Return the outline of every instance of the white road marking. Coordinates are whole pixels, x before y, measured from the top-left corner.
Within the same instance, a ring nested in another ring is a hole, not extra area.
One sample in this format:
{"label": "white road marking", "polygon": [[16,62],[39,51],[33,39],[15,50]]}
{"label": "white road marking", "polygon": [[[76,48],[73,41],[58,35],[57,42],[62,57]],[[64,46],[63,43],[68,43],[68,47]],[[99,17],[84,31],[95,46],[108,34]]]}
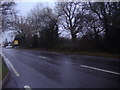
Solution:
{"label": "white road marking", "polygon": [[67,64],[69,64],[69,62],[67,61],[64,62]]}
{"label": "white road marking", "polygon": [[95,70],[104,72],[117,75],[120,75],[120,73],[111,71],[98,68],[92,67],[91,66],[81,65],[81,67],[87,68]]}
{"label": "white road marking", "polygon": [[6,58],[5,59],[6,61],[10,66],[14,72],[16,76],[20,76],[20,75],[16,70],[10,61]]}
{"label": "white road marking", "polygon": [[4,60],[5,60],[7,65],[11,67],[16,76],[20,76],[20,75],[16,70],[10,61],[2,54],[3,58],[4,56]]}
{"label": "white road marking", "polygon": [[44,58],[44,59],[48,57],[39,56],[39,58]]}
{"label": "white road marking", "polygon": [[25,90],[32,90],[29,85],[26,85],[24,86]]}

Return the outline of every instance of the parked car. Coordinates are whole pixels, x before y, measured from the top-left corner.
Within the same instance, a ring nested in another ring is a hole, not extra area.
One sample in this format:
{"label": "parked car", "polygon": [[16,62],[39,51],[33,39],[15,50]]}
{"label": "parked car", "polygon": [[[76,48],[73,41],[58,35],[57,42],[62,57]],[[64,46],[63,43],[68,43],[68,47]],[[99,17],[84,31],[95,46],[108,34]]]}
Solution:
{"label": "parked car", "polygon": [[12,48],[12,46],[6,46],[6,49]]}

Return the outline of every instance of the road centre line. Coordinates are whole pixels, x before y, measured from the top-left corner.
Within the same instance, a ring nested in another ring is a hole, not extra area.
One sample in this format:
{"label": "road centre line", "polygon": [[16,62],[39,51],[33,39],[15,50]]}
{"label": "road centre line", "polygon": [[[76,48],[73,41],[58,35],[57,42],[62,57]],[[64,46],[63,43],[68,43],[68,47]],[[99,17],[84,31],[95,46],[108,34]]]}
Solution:
{"label": "road centre line", "polygon": [[40,58],[44,58],[44,59],[48,57],[38,56]]}
{"label": "road centre line", "polygon": [[66,61],[64,62],[67,64],[72,64],[70,62]]}
{"label": "road centre line", "polygon": [[24,86],[25,90],[32,90],[29,85],[26,85]]}
{"label": "road centre line", "polygon": [[2,54],[3,58],[4,56],[4,60],[5,60],[7,65],[11,67],[16,76],[20,76],[20,75],[16,70],[10,61]]}
{"label": "road centre line", "polygon": [[104,72],[117,75],[120,75],[120,73],[107,70],[102,69],[89,66],[83,65],[80,66],[82,67],[95,70]]}

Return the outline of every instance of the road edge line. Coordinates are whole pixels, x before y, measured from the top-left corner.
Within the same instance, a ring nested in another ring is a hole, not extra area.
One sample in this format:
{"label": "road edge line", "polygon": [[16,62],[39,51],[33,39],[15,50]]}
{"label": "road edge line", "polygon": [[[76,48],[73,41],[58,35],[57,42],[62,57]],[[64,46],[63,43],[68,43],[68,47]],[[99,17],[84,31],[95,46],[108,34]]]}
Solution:
{"label": "road edge line", "polygon": [[15,74],[15,75],[19,77],[20,75],[16,70],[12,64],[9,60],[9,58],[8,60],[4,54],[2,54],[3,57],[5,62],[7,65],[7,66],[11,68]]}

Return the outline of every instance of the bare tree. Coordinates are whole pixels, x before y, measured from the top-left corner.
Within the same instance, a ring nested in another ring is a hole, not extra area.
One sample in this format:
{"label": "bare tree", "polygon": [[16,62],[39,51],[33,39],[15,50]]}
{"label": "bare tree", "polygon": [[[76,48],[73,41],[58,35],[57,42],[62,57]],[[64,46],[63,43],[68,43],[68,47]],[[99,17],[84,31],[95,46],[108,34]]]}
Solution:
{"label": "bare tree", "polygon": [[77,36],[77,32],[78,34],[81,30],[82,32],[83,24],[84,26],[84,22],[86,15],[85,17],[85,12],[82,7],[83,4],[79,2],[58,2],[57,4],[58,14],[60,17],[62,26],[63,26],[65,30],[69,30],[71,34],[72,40],[76,40]]}
{"label": "bare tree", "polygon": [[112,49],[114,46],[114,50],[119,51],[120,48],[119,47],[120,43],[119,45],[120,40],[119,36],[120,32],[119,33],[120,25],[119,27],[120,20],[120,16],[119,18],[120,14],[120,2],[95,2],[93,3],[89,3],[88,8],[91,12],[92,10],[93,15],[94,13],[102,23],[102,25],[101,25],[104,29],[104,35],[105,41],[104,43],[106,44],[106,48],[110,47],[108,48]]}
{"label": "bare tree", "polygon": [[55,43],[57,43],[58,35],[58,25],[57,21],[58,21],[57,15],[53,12],[53,8],[52,10],[51,8],[46,6],[47,7],[41,7],[41,4],[39,4],[32,10],[31,10],[30,14],[28,16],[29,24],[30,22],[32,32],[39,37],[39,44],[50,48],[53,47],[54,47]]}
{"label": "bare tree", "polygon": [[38,35],[39,37],[41,29],[41,28],[43,25],[42,21],[43,23],[44,14],[43,16],[43,11],[44,5],[41,3],[40,3],[36,5],[30,12],[27,17],[29,20],[30,25],[31,23],[31,27],[33,31],[33,33]]}
{"label": "bare tree", "polygon": [[29,20],[27,18],[23,17],[19,17],[15,23],[15,27],[16,29],[15,30],[17,31],[17,35],[18,33],[21,38],[22,42],[23,47],[24,46],[29,46],[30,42],[32,38],[31,25],[29,24]]}
{"label": "bare tree", "polygon": [[0,2],[1,6],[0,7],[1,16],[2,20],[1,19],[2,23],[2,30],[5,31],[3,30],[8,29],[12,27],[13,21],[13,17],[15,13],[16,15],[15,5],[16,5],[14,1],[9,2],[1,1]]}

